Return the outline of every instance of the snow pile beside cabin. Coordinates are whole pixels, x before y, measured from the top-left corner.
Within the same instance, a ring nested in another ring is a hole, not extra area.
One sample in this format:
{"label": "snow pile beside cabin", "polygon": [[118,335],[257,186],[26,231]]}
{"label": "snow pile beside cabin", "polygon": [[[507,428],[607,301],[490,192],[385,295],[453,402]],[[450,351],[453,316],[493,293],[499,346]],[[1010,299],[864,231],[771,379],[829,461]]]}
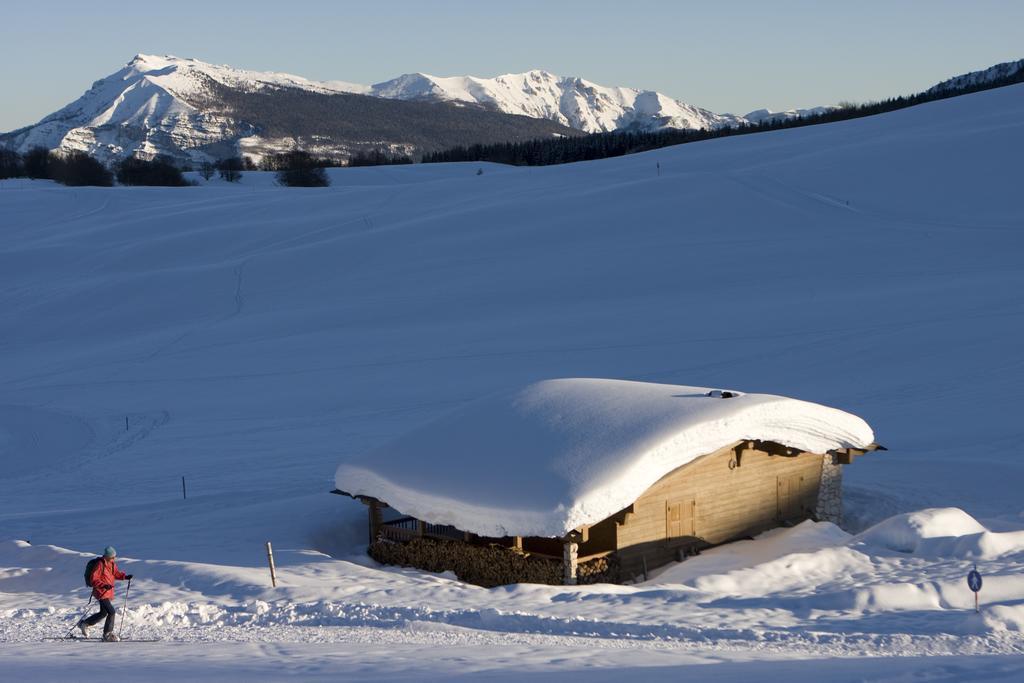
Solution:
{"label": "snow pile beside cabin", "polygon": [[928,557],[944,557],[966,559],[994,559],[1013,554],[1024,553],[1024,530],[1001,532],[991,531],[967,513],[959,508],[933,508],[893,516],[867,530],[854,539],[864,543],[905,553]]}
{"label": "snow pile beside cabin", "polygon": [[732,398],[711,397],[707,388],[602,379],[559,379],[538,382],[517,390],[486,397],[338,468],[335,485],[349,494],[377,498],[405,514],[436,524],[448,524],[479,535],[559,537],[574,529],[600,521],[630,505],[662,476],[698,458],[744,438],[771,441],[805,451],[820,453],[839,448],[864,448],[873,442],[872,429],[859,417],[825,406],[779,396],[736,392]]}

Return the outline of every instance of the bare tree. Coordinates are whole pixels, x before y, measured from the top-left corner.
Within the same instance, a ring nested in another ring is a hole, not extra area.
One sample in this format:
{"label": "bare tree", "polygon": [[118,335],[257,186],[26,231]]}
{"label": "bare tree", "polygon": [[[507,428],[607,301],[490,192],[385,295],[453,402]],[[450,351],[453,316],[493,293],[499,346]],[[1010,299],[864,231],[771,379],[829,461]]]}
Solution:
{"label": "bare tree", "polygon": [[123,185],[163,186],[186,186],[190,184],[184,177],[181,171],[169,157],[158,156],[149,160],[132,157],[126,158],[119,163],[116,170],[118,182]]}
{"label": "bare tree", "polygon": [[276,176],[277,182],[281,185],[292,187],[325,187],[330,185],[330,180],[323,168],[328,161],[316,158],[304,151],[294,151],[276,156],[275,163],[278,169]]}
{"label": "bare tree", "polygon": [[21,155],[14,150],[4,149],[0,149],[0,179],[18,177],[24,174]]}
{"label": "bare tree", "polygon": [[220,177],[227,182],[238,182],[242,177],[242,171],[245,165],[240,157],[231,157],[220,161],[218,166]]}
{"label": "bare tree", "polygon": [[113,182],[113,173],[97,160],[84,152],[78,151],[72,151],[63,153],[50,153],[48,164],[48,169],[50,177],[57,182],[71,186],[111,186]]}
{"label": "bare tree", "polygon": [[44,147],[37,146],[30,149],[22,156],[22,161],[24,173],[27,177],[35,179],[50,179],[50,167],[51,155],[49,150]]}

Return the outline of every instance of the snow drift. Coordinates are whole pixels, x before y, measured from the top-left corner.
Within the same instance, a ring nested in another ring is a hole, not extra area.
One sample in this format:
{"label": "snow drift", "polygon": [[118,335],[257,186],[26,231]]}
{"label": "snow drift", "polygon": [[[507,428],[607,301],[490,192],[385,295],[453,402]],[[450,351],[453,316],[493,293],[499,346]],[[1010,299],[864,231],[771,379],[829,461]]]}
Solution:
{"label": "snow drift", "polygon": [[1024,531],[992,532],[960,508],[935,508],[896,515],[870,528],[856,537],[860,541],[900,552],[925,556],[970,559],[994,559],[1005,555],[1024,552]]}

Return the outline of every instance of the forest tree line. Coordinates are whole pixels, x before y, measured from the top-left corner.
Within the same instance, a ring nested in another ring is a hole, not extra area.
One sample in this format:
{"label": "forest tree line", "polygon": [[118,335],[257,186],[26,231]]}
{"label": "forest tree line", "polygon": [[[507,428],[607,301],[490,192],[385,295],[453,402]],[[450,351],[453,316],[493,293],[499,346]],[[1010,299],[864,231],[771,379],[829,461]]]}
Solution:
{"label": "forest tree line", "polygon": [[937,87],[915,95],[894,97],[883,101],[860,104],[845,104],[836,109],[816,115],[708,130],[688,129],[668,129],[657,131],[619,131],[567,138],[559,137],[495,144],[458,146],[442,151],[423,154],[423,163],[462,162],[491,162],[504,164],[529,166],[558,164],[615,157],[675,145],[723,137],[787,129],[854,119],[893,111],[929,102],[1024,82],[1024,60],[1017,71],[987,82],[955,87]]}
{"label": "forest tree line", "polygon": [[[246,171],[264,170],[275,172],[277,183],[287,186],[328,186],[330,182],[324,169],[338,164],[333,160],[316,157],[304,151],[299,150],[264,156],[259,165],[249,157],[229,157],[215,162],[205,161],[195,167],[189,164],[181,164],[166,155],[147,159],[133,156],[118,161],[107,167],[86,152],[49,150],[43,147],[34,147],[24,154],[12,150],[0,148],[0,179],[15,178],[44,179],[71,186],[113,186],[115,179],[118,184],[128,186],[186,186],[198,184],[184,177],[185,172],[195,170],[206,182],[217,176],[227,182],[238,182]],[[413,163],[408,157],[394,157],[381,153],[357,159],[356,165],[372,165],[390,163]]]}

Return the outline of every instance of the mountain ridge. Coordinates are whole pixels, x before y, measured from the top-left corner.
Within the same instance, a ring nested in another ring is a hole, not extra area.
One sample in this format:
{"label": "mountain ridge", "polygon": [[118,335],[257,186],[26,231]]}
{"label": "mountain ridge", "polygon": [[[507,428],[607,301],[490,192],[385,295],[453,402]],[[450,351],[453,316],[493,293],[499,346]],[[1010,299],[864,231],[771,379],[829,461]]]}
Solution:
{"label": "mountain ridge", "polygon": [[[392,101],[367,94],[367,87],[342,81],[314,81],[290,74],[252,71],[171,56],[159,57],[140,53],[117,72],[96,81],[82,96],[37,123],[0,136],[0,144],[22,152],[37,146],[64,151],[84,151],[106,162],[133,155],[148,157],[163,155],[192,163],[245,153],[256,157],[299,147],[330,157],[342,159],[364,150],[383,148],[396,155],[472,142],[495,142],[579,133],[553,122],[443,103]],[[292,134],[266,138],[264,120],[273,118],[279,131],[282,110],[287,110],[296,129],[309,129],[306,123],[314,111],[324,122],[323,131],[312,130],[305,137]],[[381,121],[402,121],[408,129],[376,125]],[[346,129],[343,137],[326,134],[340,123]],[[230,92],[234,107],[225,106],[225,94]],[[367,137],[363,131],[378,130],[379,136]]]}
{"label": "mountain ridge", "polygon": [[[0,135],[0,145],[23,152],[38,146],[61,151],[84,151],[106,162],[133,155],[144,157],[165,155],[190,163],[243,154],[258,157],[300,147],[321,155],[343,160],[358,152],[383,149],[392,154],[426,153],[457,145],[497,143],[600,132],[681,129],[709,130],[814,116],[834,110],[834,105],[776,112],[763,108],[742,115],[716,113],[654,91],[601,85],[576,76],[561,76],[539,69],[484,78],[473,76],[440,77],[421,72],[408,73],[370,86],[340,80],[318,81],[287,73],[248,70],[186,58],[139,53],[115,73],[96,81],[82,96],[35,124]],[[932,87],[929,93],[1006,79],[1024,67],[1024,59],[951,78]]]}
{"label": "mountain ridge", "polygon": [[928,89],[926,93],[936,93],[974,87],[1013,77],[1024,68],[1024,59],[996,64],[988,68],[958,75],[940,82]]}
{"label": "mountain ridge", "polygon": [[540,68],[525,72],[504,74],[491,78],[468,76],[440,77],[420,72],[407,74],[370,86],[370,93],[380,97],[402,99],[430,98],[488,106],[504,112],[549,119],[588,133],[628,129],[691,128],[707,129],[744,123],[744,118],[731,114],[719,114],[672,98],[659,92],[632,88],[603,86],[576,76],[559,76]]}
{"label": "mountain ridge", "polygon": [[[23,152],[37,146],[66,151],[84,151],[106,162],[133,155],[151,157],[162,154],[192,163],[242,153],[256,157],[301,146],[330,157],[343,158],[367,149],[383,148],[397,155],[437,150],[447,145],[512,141],[528,138],[621,130],[657,130],[669,128],[711,129],[748,123],[744,117],[712,112],[653,91],[603,86],[575,76],[564,77],[539,69],[487,78],[471,76],[440,77],[416,71],[370,86],[340,80],[318,81],[287,73],[254,71],[187,58],[139,53],[115,73],[96,81],[82,96],[36,123],[0,136],[0,143]],[[288,100],[296,117],[313,110],[330,122],[322,135],[297,121],[294,128],[308,131],[305,137],[294,134],[267,138],[265,119],[274,117],[277,132],[287,129],[280,116],[267,110],[271,99]],[[460,119],[455,126],[465,132],[460,136],[445,135],[424,119],[414,120],[407,105],[398,105],[400,112],[352,99],[362,97],[410,103],[433,103],[482,112],[455,114],[442,108],[421,109],[424,116]],[[342,116],[351,116],[354,109],[374,110],[374,121],[356,118],[351,121],[364,124],[367,135],[348,125],[343,139],[325,133]],[[380,117],[402,119],[410,130],[381,130],[376,123]],[[210,95],[214,90],[246,110],[245,116]],[[772,118],[798,116],[809,109],[775,113],[760,110],[759,115]],[[323,97],[330,97],[336,111],[325,111]],[[499,120],[483,112],[521,118]],[[258,111],[253,102],[258,100],[265,109]],[[239,105],[240,96],[249,102]]]}

